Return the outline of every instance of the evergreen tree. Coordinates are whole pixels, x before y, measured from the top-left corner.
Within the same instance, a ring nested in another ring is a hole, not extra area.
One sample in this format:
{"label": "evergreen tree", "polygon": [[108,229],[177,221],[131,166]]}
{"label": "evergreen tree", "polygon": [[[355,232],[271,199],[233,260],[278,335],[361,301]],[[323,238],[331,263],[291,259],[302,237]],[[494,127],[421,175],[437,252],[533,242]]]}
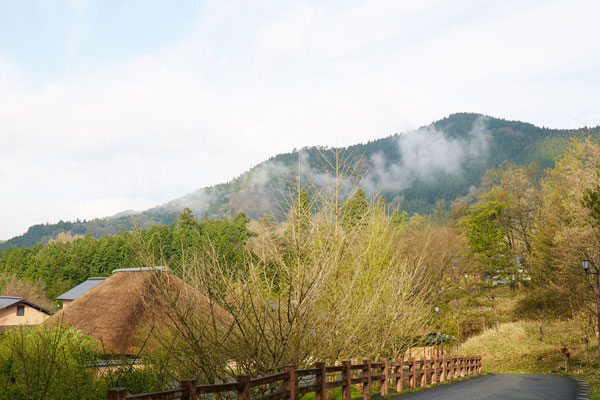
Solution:
{"label": "evergreen tree", "polygon": [[296,202],[295,209],[294,211],[295,215],[293,215],[296,232],[306,235],[310,229],[310,202],[307,190],[303,187],[299,192]]}
{"label": "evergreen tree", "polygon": [[341,221],[342,227],[347,228],[351,228],[365,223],[364,219],[368,211],[368,204],[366,200],[366,194],[362,188],[358,188],[355,193],[354,197],[347,199],[342,207],[341,214],[342,216]]}
{"label": "evergreen tree", "polygon": [[201,237],[201,230],[200,225],[190,208],[185,208],[182,213],[178,216],[176,224],[173,233],[172,249],[173,255],[171,258],[171,263],[176,267],[182,266],[186,259],[190,254],[193,249],[197,249],[200,247]]}
{"label": "evergreen tree", "polygon": [[[506,282],[510,275],[512,263],[511,251],[506,232],[500,222],[506,205],[499,201],[485,201],[476,204],[472,209],[470,214],[461,221],[472,251],[477,256],[479,272],[482,276],[483,287],[488,290],[494,311],[496,315],[495,298],[495,285]],[[498,318],[495,314],[496,323],[498,324]]]}

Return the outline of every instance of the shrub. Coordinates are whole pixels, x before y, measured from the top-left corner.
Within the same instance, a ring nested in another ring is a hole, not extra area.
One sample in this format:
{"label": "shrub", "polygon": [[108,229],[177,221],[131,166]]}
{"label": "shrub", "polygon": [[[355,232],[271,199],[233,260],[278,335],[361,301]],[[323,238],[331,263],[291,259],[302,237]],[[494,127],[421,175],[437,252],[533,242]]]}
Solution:
{"label": "shrub", "polygon": [[94,373],[85,367],[96,358],[93,351],[95,344],[94,340],[69,327],[59,327],[51,328],[43,327],[19,327],[11,329],[0,337],[0,399],[21,399],[25,400],[42,399],[90,399],[95,397],[96,385],[94,379]]}
{"label": "shrub", "polygon": [[571,309],[568,298],[569,294],[563,293],[547,288],[537,288],[534,290],[530,290],[522,297],[518,299],[514,312],[515,316],[520,319],[524,318],[529,319],[543,319],[545,320],[557,318],[567,318],[572,317]]}

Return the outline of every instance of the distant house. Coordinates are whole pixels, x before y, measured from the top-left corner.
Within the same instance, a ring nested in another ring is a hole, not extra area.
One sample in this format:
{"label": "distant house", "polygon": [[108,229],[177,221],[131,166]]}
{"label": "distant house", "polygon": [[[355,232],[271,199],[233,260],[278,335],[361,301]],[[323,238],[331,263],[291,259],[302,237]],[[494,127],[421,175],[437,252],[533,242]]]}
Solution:
{"label": "distant house", "polygon": [[6,296],[0,296],[0,330],[5,330],[9,327],[20,325],[37,325],[42,323],[51,315],[50,311],[27,300],[22,297]]}
{"label": "distant house", "polygon": [[111,275],[75,299],[68,307],[64,307],[45,323],[50,324],[65,324],[70,325],[100,341],[104,350],[120,354],[137,354],[141,348],[148,348],[147,339],[151,329],[161,326],[170,311],[169,306],[161,303],[160,297],[155,295],[160,288],[166,289],[177,301],[178,305],[192,304],[197,313],[210,313],[208,299],[198,293],[189,285],[163,267],[146,267],[144,268],[127,268],[114,270]]}
{"label": "distant house", "polygon": [[101,277],[92,277],[57,297],[57,300],[61,300],[63,304],[63,308],[69,305],[76,299],[100,283],[107,278]]}

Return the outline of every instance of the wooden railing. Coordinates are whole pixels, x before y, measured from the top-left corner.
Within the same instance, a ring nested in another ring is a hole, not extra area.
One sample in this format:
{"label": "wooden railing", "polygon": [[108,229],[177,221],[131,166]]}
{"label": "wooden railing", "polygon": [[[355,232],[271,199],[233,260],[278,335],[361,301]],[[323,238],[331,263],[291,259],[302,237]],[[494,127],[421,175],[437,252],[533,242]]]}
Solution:
{"label": "wooden railing", "polygon": [[315,392],[316,400],[325,400],[325,390],[342,387],[342,400],[351,400],[352,385],[362,385],[363,399],[371,400],[371,386],[376,382],[380,382],[380,392],[383,397],[389,393],[389,387],[392,383],[397,393],[407,388],[414,388],[482,372],[482,356],[455,356],[440,358],[415,360],[413,357],[407,360],[399,359],[395,361],[381,360],[377,364],[365,359],[362,364],[353,364],[349,361],[343,361],[341,366],[327,366],[323,363],[316,363],[316,368],[296,370],[293,366],[286,366],[282,372],[255,378],[245,374],[236,376],[236,382],[198,386],[196,380],[189,379],[180,381],[180,387],[174,389],[144,394],[127,395],[127,388],[110,388],[107,393],[107,400],[124,400],[128,399],[145,400],[194,400],[205,394],[229,393],[238,400],[258,399],[263,400],[297,399],[306,393]]}

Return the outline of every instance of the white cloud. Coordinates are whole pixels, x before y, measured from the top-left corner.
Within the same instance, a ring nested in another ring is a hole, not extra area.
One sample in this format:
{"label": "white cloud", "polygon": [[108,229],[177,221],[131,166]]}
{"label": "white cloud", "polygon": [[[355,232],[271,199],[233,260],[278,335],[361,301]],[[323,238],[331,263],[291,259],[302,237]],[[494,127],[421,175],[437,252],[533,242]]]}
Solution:
{"label": "white cloud", "polygon": [[474,124],[466,136],[462,138],[451,138],[443,131],[430,127],[425,128],[400,134],[396,140],[397,152],[400,158],[399,162],[389,162],[382,153],[377,153],[372,156],[367,164],[369,168],[362,185],[371,193],[376,193],[401,190],[418,180],[426,182],[442,173],[457,177],[462,175],[465,163],[483,159],[488,156],[489,146],[491,136],[486,127],[486,122],[484,118],[480,118]]}
{"label": "white cloud", "polygon": [[[600,51],[594,28],[599,6],[593,2],[571,2],[477,3],[372,1],[313,3],[298,1],[290,3],[209,2],[193,31],[182,41],[144,54],[135,54],[119,64],[102,64],[78,74],[68,74],[34,87],[9,59],[0,57],[0,239],[18,234],[34,223],[114,214],[120,209],[141,209],[176,198],[200,187],[226,181],[274,154],[309,145],[348,145],[424,125],[453,112],[472,111],[562,128],[597,123]],[[72,36],[87,34],[90,25],[83,6]],[[439,151],[450,157],[453,147],[431,133]],[[84,46],[78,38],[71,37],[72,50]]]}

